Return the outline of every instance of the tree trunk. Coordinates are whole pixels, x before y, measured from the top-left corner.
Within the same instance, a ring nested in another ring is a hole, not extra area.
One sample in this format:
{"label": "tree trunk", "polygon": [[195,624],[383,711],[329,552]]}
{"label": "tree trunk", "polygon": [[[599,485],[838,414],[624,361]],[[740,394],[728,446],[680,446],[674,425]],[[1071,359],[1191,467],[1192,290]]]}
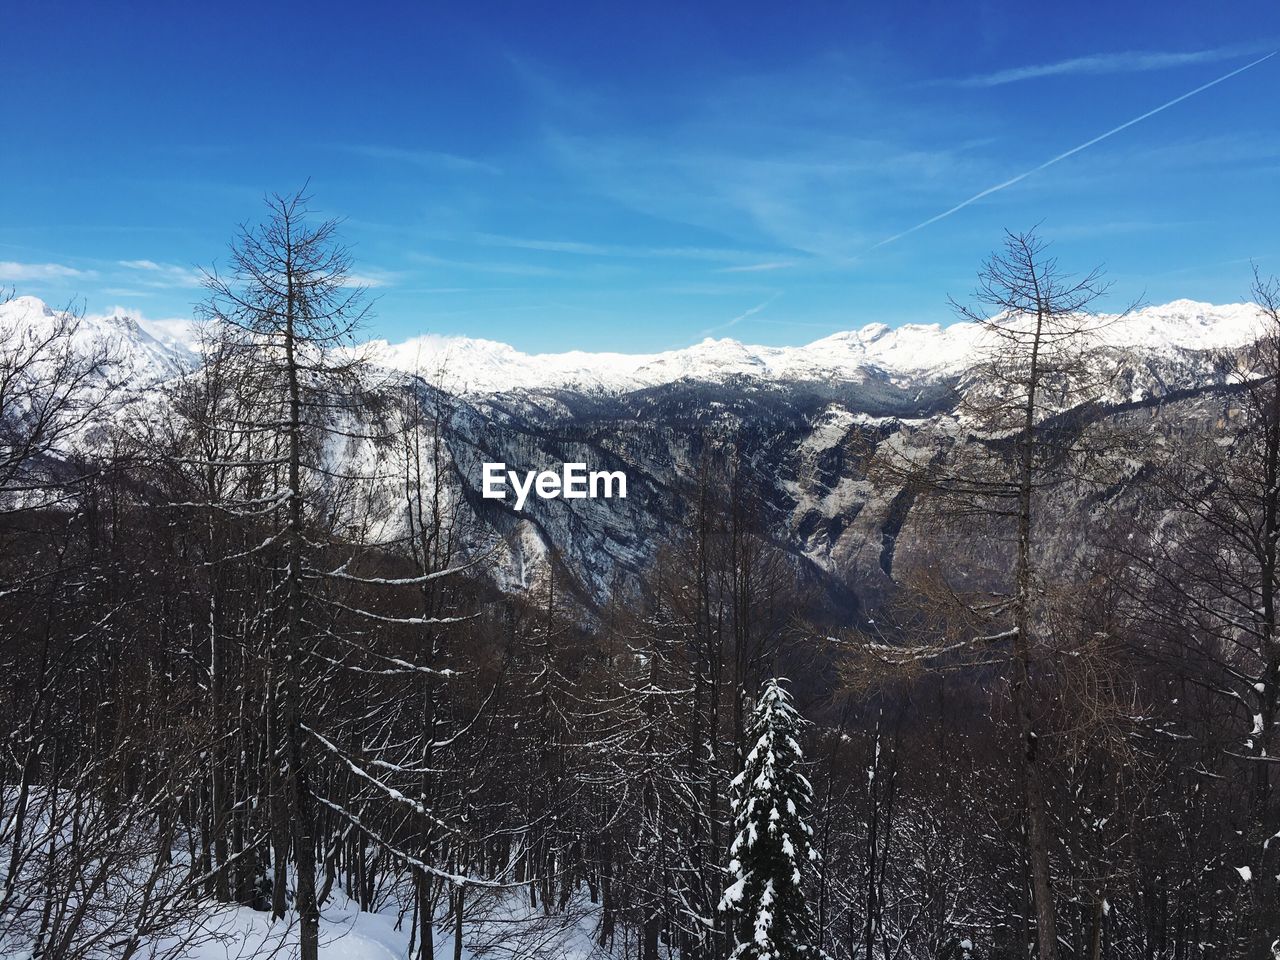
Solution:
{"label": "tree trunk", "polygon": [[1032,500],[1034,468],[1037,393],[1041,375],[1038,364],[1044,315],[1043,308],[1037,312],[1035,340],[1032,347],[1022,439],[1022,458],[1019,481],[1017,591],[1012,692],[1013,706],[1021,742],[1021,769],[1027,817],[1027,851],[1031,868],[1034,905],[1040,960],[1057,960],[1056,923],[1049,856],[1049,836],[1048,814],[1042,790],[1038,760],[1038,738],[1034,728],[1030,679],[1033,589],[1031,564]]}
{"label": "tree trunk", "polygon": [[301,392],[298,363],[295,353],[295,293],[293,287],[293,270],[291,262],[286,268],[288,284],[284,342],[289,393],[288,506],[287,570],[286,575],[287,607],[284,642],[286,665],[284,734],[286,738],[287,775],[286,792],[290,805],[294,860],[297,873],[296,905],[300,920],[300,960],[318,960],[318,907],[315,895],[315,852],[306,781],[302,765],[302,723],[300,712],[303,644],[302,577]]}
{"label": "tree trunk", "polygon": [[465,899],[465,885],[459,884],[456,889],[455,898],[454,937],[454,947],[453,954],[454,960],[462,960],[463,946],[464,911]]}

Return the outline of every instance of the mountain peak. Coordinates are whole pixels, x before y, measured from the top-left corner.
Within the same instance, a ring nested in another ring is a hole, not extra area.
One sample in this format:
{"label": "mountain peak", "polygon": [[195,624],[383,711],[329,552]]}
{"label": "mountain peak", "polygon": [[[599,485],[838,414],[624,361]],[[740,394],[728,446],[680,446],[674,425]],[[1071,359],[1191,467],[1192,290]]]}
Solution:
{"label": "mountain peak", "polygon": [[0,303],[0,315],[13,320],[33,320],[40,317],[51,317],[55,315],[55,311],[44,301],[36,296],[28,295],[17,296],[6,302]]}
{"label": "mountain peak", "polygon": [[890,332],[892,328],[886,324],[881,322],[877,322],[865,325],[861,330],[856,332],[859,339],[865,343],[873,343],[882,338]]}
{"label": "mountain peak", "polygon": [[[190,366],[195,356],[191,347],[179,338],[161,332],[158,336],[145,328],[139,314],[118,306],[104,314],[77,314],[52,308],[37,296],[24,295],[0,304],[0,325],[6,328],[52,333],[54,325],[65,323],[76,349],[86,354],[105,351],[110,356],[115,367],[113,378],[125,379],[139,386],[169,378]],[[166,320],[161,326],[174,323]]]}

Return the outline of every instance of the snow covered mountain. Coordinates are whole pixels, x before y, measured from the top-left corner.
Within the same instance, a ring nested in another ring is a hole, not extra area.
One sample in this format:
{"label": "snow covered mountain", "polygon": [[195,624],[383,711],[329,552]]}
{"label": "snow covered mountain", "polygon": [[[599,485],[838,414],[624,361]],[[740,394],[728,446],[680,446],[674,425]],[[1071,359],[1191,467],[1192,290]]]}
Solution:
{"label": "snow covered mountain", "polygon": [[[643,356],[572,354],[526,355],[493,341],[425,339],[386,349],[389,363],[418,371],[450,395],[449,448],[471,508],[482,525],[511,543],[501,575],[506,586],[519,588],[546,555],[558,554],[588,594],[605,595],[618,569],[641,570],[656,545],[680,530],[699,462],[724,462],[727,446],[736,447],[749,482],[763,493],[771,536],[835,602],[863,608],[890,594],[897,560],[932,549],[930,530],[915,519],[911,492],[872,484],[865,479],[866,454],[883,443],[908,445],[929,458],[959,436],[955,406],[982,345],[974,325],[871,326],[795,348],[753,347],[730,341],[707,341],[685,350]],[[1255,341],[1261,320],[1255,306],[1176,302],[1139,311],[1104,328],[1102,359],[1109,367],[1110,395],[1115,417],[1140,418],[1166,432],[1216,419],[1225,385],[1220,354]],[[535,501],[518,514],[506,502],[481,499],[480,464],[501,460],[516,470],[542,469],[569,460],[627,472],[632,488],[627,501]],[[1071,490],[1060,505],[1063,511],[1088,510],[1088,501]]]}
{"label": "snow covered mountain", "polygon": [[72,328],[75,345],[85,354],[101,354],[111,360],[110,380],[130,388],[141,390],[175,376],[199,363],[199,358],[190,341],[178,338],[158,328],[146,329],[141,318],[117,307],[109,314],[75,316],[55,309],[34,296],[21,296],[0,304],[0,331],[23,331],[39,336],[47,335],[60,325],[68,325]]}
{"label": "snow covered mountain", "polygon": [[[905,325],[893,328],[878,322],[796,347],[751,346],[732,339],[706,339],[688,348],[651,354],[590,353],[578,351],[530,355],[495,341],[457,337],[420,336],[398,344],[376,341],[377,354],[389,367],[417,373],[453,392],[472,394],[500,393],[514,389],[635,390],[684,380],[718,382],[733,377],[750,377],[777,382],[863,382],[872,377],[908,383],[955,375],[971,364],[984,343],[978,328],[970,323]],[[1105,328],[1104,345],[1159,356],[1185,351],[1204,352],[1243,345],[1256,337],[1258,314],[1253,304],[1215,305],[1180,299],[1165,305],[1143,308]]]}
{"label": "snow covered mountain", "polygon": [[[723,462],[729,446],[737,450],[745,479],[761,492],[770,536],[826,595],[850,610],[868,606],[891,591],[897,559],[934,548],[929,529],[914,519],[910,491],[873,485],[864,476],[868,451],[884,443],[908,445],[931,457],[959,436],[955,405],[982,343],[975,325],[871,325],[798,347],[754,347],[731,340],[707,340],[686,349],[646,355],[572,353],[527,355],[494,341],[423,336],[399,345],[376,344],[384,365],[419,374],[422,402],[447,411],[444,439],[478,546],[499,548],[491,577],[507,590],[526,588],[551,556],[558,556],[584,598],[605,598],[619,572],[644,570],[657,545],[680,533],[700,462]],[[1111,368],[1113,417],[1140,417],[1167,433],[1220,417],[1226,389],[1219,354],[1256,340],[1261,318],[1252,304],[1218,306],[1183,300],[1138,311],[1104,329],[1105,361]],[[200,362],[192,348],[119,312],[80,320],[75,334],[86,346],[108,343],[126,388],[142,391]],[[500,461],[521,472],[583,461],[593,469],[624,470],[629,478],[626,500],[530,500],[524,509],[482,496],[482,463]],[[0,329],[55,324],[58,315],[34,297],[22,297],[0,307]],[[1089,509],[1068,497],[1061,510]]]}
{"label": "snow covered mountain", "polygon": [[[740,376],[776,383],[860,383],[882,379],[904,386],[956,376],[972,364],[984,343],[979,329],[972,323],[887,325],[873,322],[856,330],[836,333],[800,347],[753,346],[733,339],[707,339],[687,348],[648,354],[571,351],[562,353],[526,354],[507,344],[485,339],[423,335],[396,344],[372,340],[373,356],[388,367],[418,375],[452,393],[476,396],[523,390],[554,390],[627,392],[683,381],[721,383]],[[1180,300],[1144,308],[1104,328],[1104,344],[1147,358],[1169,358],[1238,347],[1256,339],[1260,318],[1253,304],[1216,305],[1188,300]],[[136,378],[135,385],[169,377],[199,361],[193,338],[147,321],[119,306],[110,313],[84,316],[77,321],[77,339],[110,346]],[[63,315],[35,297],[22,296],[0,305],[0,327],[50,327]]]}

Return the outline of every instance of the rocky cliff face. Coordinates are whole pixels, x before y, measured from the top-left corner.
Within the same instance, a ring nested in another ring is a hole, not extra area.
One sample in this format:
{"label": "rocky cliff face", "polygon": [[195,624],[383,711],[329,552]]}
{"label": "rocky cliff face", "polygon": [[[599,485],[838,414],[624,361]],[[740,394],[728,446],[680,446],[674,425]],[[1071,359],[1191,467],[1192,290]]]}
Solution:
{"label": "rocky cliff face", "polygon": [[[834,601],[850,610],[870,609],[889,595],[900,566],[933,558],[941,543],[917,509],[910,490],[867,480],[867,460],[882,443],[898,444],[913,457],[945,456],[953,444],[973,442],[956,412],[960,393],[967,386],[963,373],[900,385],[874,378],[862,383],[766,382],[747,376],[715,382],[686,380],[603,397],[566,390],[510,392],[482,397],[457,397],[447,440],[470,506],[483,527],[513,538],[505,574],[512,587],[550,551],[558,553],[589,595],[604,597],[614,576],[641,571],[657,544],[680,533],[685,498],[709,447],[738,449],[745,479],[763,498],[769,535]],[[1231,391],[1213,351],[1187,350],[1162,355],[1112,355],[1116,369],[1111,402],[1099,415],[1127,428],[1161,433],[1207,426],[1221,417]],[[628,472],[631,493],[626,501],[531,499],[519,515],[505,502],[480,499],[480,463],[498,459],[522,471],[573,460]],[[1051,509],[1071,528],[1085,533],[1087,516],[1105,498],[1119,497],[1142,464],[1120,461],[1110,489],[1065,488],[1053,495]]]}

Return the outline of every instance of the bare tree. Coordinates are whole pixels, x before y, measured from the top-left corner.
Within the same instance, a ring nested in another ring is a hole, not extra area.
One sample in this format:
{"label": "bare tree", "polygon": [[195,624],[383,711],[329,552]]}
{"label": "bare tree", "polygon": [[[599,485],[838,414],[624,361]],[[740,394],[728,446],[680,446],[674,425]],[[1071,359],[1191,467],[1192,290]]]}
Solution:
{"label": "bare tree", "polygon": [[915,463],[896,445],[882,445],[870,473],[881,482],[908,484],[926,497],[935,519],[977,522],[1001,549],[988,556],[987,584],[977,597],[943,573],[933,591],[938,618],[922,622],[928,630],[947,620],[951,639],[915,647],[871,646],[872,659],[894,669],[932,668],[967,658],[976,663],[1007,662],[1026,821],[1026,842],[1041,960],[1054,960],[1058,952],[1049,807],[1044,796],[1041,714],[1034,683],[1050,636],[1048,599],[1054,586],[1053,572],[1041,569],[1038,549],[1054,533],[1038,518],[1037,505],[1054,486],[1087,476],[1102,452],[1089,429],[1089,410],[1101,401],[1106,386],[1098,353],[1098,332],[1113,320],[1092,311],[1107,289],[1097,268],[1080,278],[1063,272],[1038,235],[1007,233],[1003,247],[981,268],[971,306],[952,301],[961,317],[974,324],[982,359],[973,372],[960,404],[957,425],[965,440],[952,446],[951,456]]}
{"label": "bare tree", "polygon": [[[200,314],[214,325],[220,347],[239,371],[233,388],[256,399],[249,416],[223,425],[223,429],[252,439],[240,466],[265,469],[266,488],[256,497],[231,505],[267,518],[273,531],[257,550],[272,568],[269,659],[268,769],[280,771],[270,794],[276,813],[276,851],[293,850],[303,960],[317,960],[319,911],[316,894],[315,811],[308,771],[305,708],[314,677],[308,673],[308,655],[325,629],[310,586],[319,568],[315,529],[329,527],[340,513],[331,495],[339,473],[327,457],[328,445],[352,439],[361,429],[352,418],[362,401],[359,376],[364,360],[354,349],[354,334],[369,311],[363,288],[350,281],[350,256],[336,241],[337,221],[311,222],[305,193],[269,198],[270,219],[258,227],[243,226],[231,250],[231,272],[225,276],[213,270],[205,278],[209,293]],[[274,911],[283,913],[285,875],[277,855]]]}

